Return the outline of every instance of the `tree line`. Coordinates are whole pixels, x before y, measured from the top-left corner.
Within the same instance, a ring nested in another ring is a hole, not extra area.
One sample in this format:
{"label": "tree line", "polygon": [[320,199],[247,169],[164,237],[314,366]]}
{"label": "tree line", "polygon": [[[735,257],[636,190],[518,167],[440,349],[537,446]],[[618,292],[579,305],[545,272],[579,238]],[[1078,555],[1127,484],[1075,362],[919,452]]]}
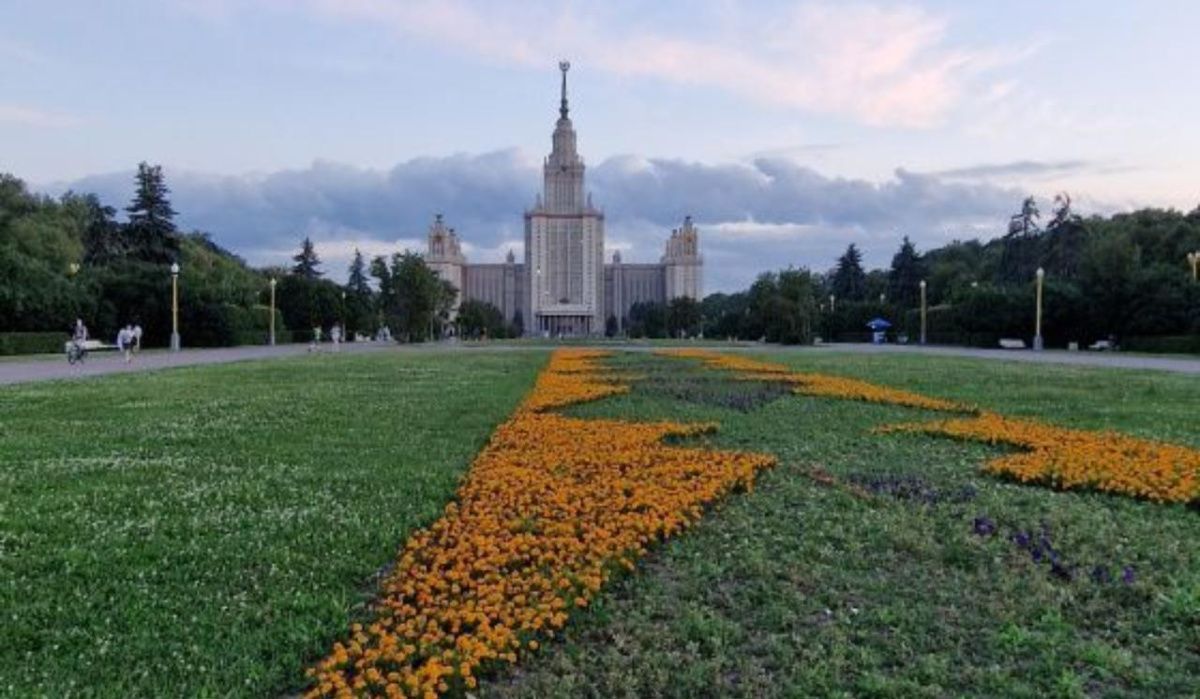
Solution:
{"label": "tree line", "polygon": [[15,176],[0,174],[0,352],[56,351],[76,318],[84,320],[93,337],[111,342],[119,329],[129,323],[142,325],[145,345],[167,345],[171,330],[171,265],[178,264],[180,330],[187,347],[266,343],[271,328],[271,281],[275,281],[275,332],[280,342],[311,339],[317,327],[327,331],[335,324],[344,327],[347,336],[375,334],[386,325],[395,339],[418,342],[445,333],[457,290],[437,277],[417,253],[403,252],[369,261],[356,251],[345,285],[326,280],[312,241],[306,237],[291,266],[256,269],[200,231],[182,232],[177,227],[162,167],[141,162],[135,176],[135,196],[125,209],[126,221],[118,221],[116,208],[104,205],[95,195],[70,192],[55,198],[33,193]]}
{"label": "tree line", "polygon": [[[864,341],[870,338],[867,322],[878,316],[893,323],[892,340],[906,337],[915,343],[920,333],[921,284],[924,280],[928,341],[994,347],[1002,336],[1032,341],[1036,315],[1035,288],[1037,269],[1044,269],[1043,333],[1048,346],[1085,345],[1099,339],[1114,339],[1128,348],[1200,352],[1200,284],[1195,281],[1186,255],[1200,250],[1200,207],[1187,213],[1174,210],[1146,209],[1106,216],[1082,217],[1072,212],[1069,195],[1059,194],[1044,225],[1036,199],[1026,198],[1008,223],[1006,232],[988,241],[959,240],[922,252],[905,236],[887,268],[866,270],[859,247],[851,243],[832,268],[822,273],[796,267],[761,274],[748,289],[734,293],[712,293],[700,303],[701,330],[705,336],[787,343],[809,343],[819,336],[825,340]],[[639,309],[639,316],[653,320],[629,326],[653,337],[672,336],[665,325],[666,306]]]}

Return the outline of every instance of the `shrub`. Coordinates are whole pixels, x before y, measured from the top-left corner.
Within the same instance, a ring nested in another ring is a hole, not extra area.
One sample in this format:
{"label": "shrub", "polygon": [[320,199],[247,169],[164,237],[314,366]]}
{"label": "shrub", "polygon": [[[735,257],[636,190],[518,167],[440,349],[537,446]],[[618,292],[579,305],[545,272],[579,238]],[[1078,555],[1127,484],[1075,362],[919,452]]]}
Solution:
{"label": "shrub", "polygon": [[11,355],[59,353],[63,352],[64,344],[69,335],[65,332],[18,332],[0,333],[0,355]]}

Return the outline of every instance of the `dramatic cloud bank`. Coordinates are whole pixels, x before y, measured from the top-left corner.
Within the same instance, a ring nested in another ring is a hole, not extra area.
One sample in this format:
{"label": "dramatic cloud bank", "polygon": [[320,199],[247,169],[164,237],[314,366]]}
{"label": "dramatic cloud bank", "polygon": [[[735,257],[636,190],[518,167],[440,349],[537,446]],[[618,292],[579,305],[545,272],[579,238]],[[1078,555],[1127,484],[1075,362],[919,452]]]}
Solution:
{"label": "dramatic cloud bank", "polygon": [[[792,265],[826,269],[851,241],[859,244],[871,264],[886,265],[904,233],[926,248],[949,240],[998,233],[1024,193],[984,183],[963,183],[897,169],[892,179],[881,182],[829,177],[785,159],[760,158],[748,164],[710,164],[620,155],[591,168],[588,181],[596,203],[606,211],[609,250],[621,249],[627,261],[657,261],[666,237],[685,215],[693,216],[701,228],[708,290],[731,290],[745,286],[761,271]],[[306,234],[314,239],[333,276],[340,277],[355,246],[372,255],[407,247],[422,248],[426,228],[434,213],[443,213],[465,240],[470,260],[498,262],[509,248],[521,253],[524,209],[533,202],[541,182],[540,164],[513,149],[485,154],[413,159],[384,172],[319,161],[307,169],[237,177],[167,171],[181,225],[210,232],[216,241],[258,264],[283,264]],[[70,184],[69,189],[97,192],[106,203],[120,206],[132,195],[132,172],[93,176]]]}

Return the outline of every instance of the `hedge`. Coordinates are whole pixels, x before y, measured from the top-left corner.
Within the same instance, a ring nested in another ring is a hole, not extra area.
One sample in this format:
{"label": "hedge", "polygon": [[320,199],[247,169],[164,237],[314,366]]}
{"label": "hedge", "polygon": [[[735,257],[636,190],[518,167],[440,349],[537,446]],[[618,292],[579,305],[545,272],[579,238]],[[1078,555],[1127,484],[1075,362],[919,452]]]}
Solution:
{"label": "hedge", "polygon": [[1140,352],[1155,353],[1200,354],[1200,334],[1174,336],[1130,337],[1120,342],[1121,349]]}
{"label": "hedge", "polygon": [[9,332],[0,334],[0,355],[12,355],[62,353],[68,337],[66,332]]}

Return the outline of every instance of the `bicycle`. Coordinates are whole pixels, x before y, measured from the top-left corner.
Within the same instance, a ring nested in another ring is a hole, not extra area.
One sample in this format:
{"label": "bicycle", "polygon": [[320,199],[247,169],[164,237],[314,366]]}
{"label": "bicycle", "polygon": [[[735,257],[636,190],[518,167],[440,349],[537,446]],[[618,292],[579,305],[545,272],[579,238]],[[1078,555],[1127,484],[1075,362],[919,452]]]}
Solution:
{"label": "bicycle", "polygon": [[81,342],[73,341],[67,346],[67,359],[69,364],[73,365],[78,364],[82,364],[86,358],[87,354],[87,349]]}

